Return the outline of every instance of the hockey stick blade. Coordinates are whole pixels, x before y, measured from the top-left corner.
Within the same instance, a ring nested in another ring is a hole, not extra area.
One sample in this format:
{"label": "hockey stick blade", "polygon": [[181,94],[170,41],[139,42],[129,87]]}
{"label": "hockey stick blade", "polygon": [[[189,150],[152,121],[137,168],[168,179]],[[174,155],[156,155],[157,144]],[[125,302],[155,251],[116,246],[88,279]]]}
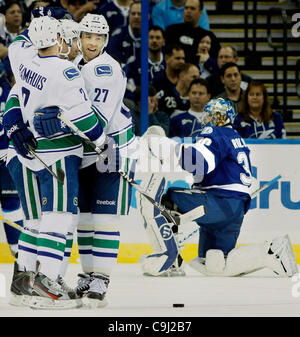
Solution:
{"label": "hockey stick blade", "polygon": [[280,174],[273,179],[266,183],[261,187],[255,191],[251,194],[251,198],[255,198],[258,194],[267,188],[271,186],[280,179],[283,177]]}
{"label": "hockey stick blade", "polygon": [[179,217],[180,221],[180,224],[184,224],[184,223],[192,221],[205,215],[205,209],[203,205],[201,205],[190,211],[183,214]]}
{"label": "hockey stick blade", "polygon": [[57,169],[57,174],[54,173],[49,167],[35,152],[32,147],[27,144],[27,147],[30,152],[44,167],[48,172],[62,184],[64,184],[65,172],[60,168]]}
{"label": "hockey stick blade", "polygon": [[[167,218],[167,220],[177,225],[177,223],[173,216],[170,213],[165,207],[157,202],[143,191],[139,185],[123,171],[119,169],[118,173],[129,183],[136,188],[136,190],[140,193],[145,196],[145,198],[155,206],[157,207],[157,208],[161,213],[161,214]],[[87,144],[91,146],[100,156],[102,152],[102,150],[95,145],[85,134],[81,131],[69,120],[60,112],[57,116],[57,117],[65,123],[69,128]]]}

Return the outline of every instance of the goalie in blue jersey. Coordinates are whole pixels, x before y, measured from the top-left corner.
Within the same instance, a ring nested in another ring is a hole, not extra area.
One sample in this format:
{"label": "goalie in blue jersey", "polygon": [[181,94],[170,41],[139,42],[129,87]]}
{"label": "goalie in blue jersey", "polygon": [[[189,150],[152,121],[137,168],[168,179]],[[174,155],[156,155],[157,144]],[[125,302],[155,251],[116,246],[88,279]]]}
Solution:
{"label": "goalie in blue jersey", "polygon": [[[146,135],[150,152],[160,160],[165,160],[167,154],[162,150],[167,148],[178,164],[186,171],[192,173],[194,180],[191,189],[175,188],[170,188],[164,196],[164,200],[171,204],[173,209],[177,208],[183,214],[203,205],[206,213],[195,218],[196,223],[200,226],[198,252],[198,256],[189,262],[190,266],[203,274],[211,276],[237,276],[246,274],[266,267],[283,276],[291,276],[297,272],[297,268],[291,244],[287,235],[268,242],[235,248],[244,217],[249,208],[251,198],[249,192],[251,181],[251,165],[249,155],[250,151],[244,141],[239,134],[232,126],[235,114],[230,104],[221,98],[211,100],[205,107],[202,122],[204,127],[193,144],[180,144],[171,139],[153,133]],[[174,236],[166,234],[159,229],[164,228],[168,220],[164,220],[142,195],[139,202],[140,210],[146,222],[146,229],[155,252],[147,256],[142,262],[143,269],[146,274],[155,276],[166,275],[175,267],[179,252]],[[144,184],[146,191],[152,195],[160,203],[164,190],[165,178],[159,178],[157,174],[152,174]]]}

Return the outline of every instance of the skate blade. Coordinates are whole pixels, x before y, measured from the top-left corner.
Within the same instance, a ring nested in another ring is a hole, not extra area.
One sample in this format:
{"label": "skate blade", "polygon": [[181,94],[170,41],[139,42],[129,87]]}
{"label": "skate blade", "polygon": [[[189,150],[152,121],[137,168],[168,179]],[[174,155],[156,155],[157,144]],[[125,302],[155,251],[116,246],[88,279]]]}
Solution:
{"label": "skate blade", "polygon": [[33,296],[25,295],[18,295],[11,293],[10,295],[9,304],[15,306],[28,306],[30,305],[30,301],[32,297]]}
{"label": "skate blade", "polygon": [[146,272],[143,273],[143,276],[150,277],[182,277],[186,276],[186,273],[183,271],[167,271],[165,272],[164,272],[158,275],[154,275],[150,273]]}
{"label": "skate blade", "polygon": [[32,296],[29,306],[33,309],[46,309],[44,310],[51,309],[57,310],[70,309],[78,308],[82,307],[82,301],[81,299],[61,300],[56,300],[49,298],[38,296]]}
{"label": "skate blade", "polygon": [[106,299],[102,300],[97,299],[89,298],[86,296],[82,298],[83,306],[84,307],[90,309],[102,308],[107,306],[108,304],[107,300]]}

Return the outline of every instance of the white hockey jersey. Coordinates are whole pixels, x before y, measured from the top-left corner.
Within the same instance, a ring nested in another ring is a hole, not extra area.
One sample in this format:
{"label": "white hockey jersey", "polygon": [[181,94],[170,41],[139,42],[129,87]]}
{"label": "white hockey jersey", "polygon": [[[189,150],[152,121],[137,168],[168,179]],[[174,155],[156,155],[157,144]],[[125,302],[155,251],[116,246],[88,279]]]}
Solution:
{"label": "white hockey jersey", "polygon": [[[72,63],[56,56],[42,57],[38,55],[36,51],[29,42],[24,38],[14,42],[9,49],[9,54],[12,60],[12,67],[16,81],[15,89],[16,99],[11,95],[11,106],[19,99],[21,109],[24,122],[29,124],[30,129],[39,143],[36,152],[47,165],[51,165],[67,155],[72,155],[83,156],[83,149],[82,142],[72,134],[61,133],[54,136],[50,139],[41,137],[35,130],[33,126],[34,113],[37,109],[52,106],[58,106],[65,114],[68,119],[74,122],[81,124],[81,129],[90,130],[98,123],[96,116],[91,108],[91,103],[87,95],[81,74],[76,66]],[[22,157],[18,156],[21,162],[26,166],[33,170],[39,170],[44,167],[36,160],[29,160]],[[10,103],[6,109],[9,112]]]}
{"label": "white hockey jersey", "polygon": [[89,97],[98,114],[105,132],[108,135],[114,138],[119,147],[121,156],[128,157],[130,153],[135,151],[138,143],[133,130],[132,118],[129,109],[123,104],[123,100],[126,88],[126,84],[127,80],[124,72],[118,62],[107,53],[105,52],[86,64],[81,68],[81,72],[84,79],[86,89]]}

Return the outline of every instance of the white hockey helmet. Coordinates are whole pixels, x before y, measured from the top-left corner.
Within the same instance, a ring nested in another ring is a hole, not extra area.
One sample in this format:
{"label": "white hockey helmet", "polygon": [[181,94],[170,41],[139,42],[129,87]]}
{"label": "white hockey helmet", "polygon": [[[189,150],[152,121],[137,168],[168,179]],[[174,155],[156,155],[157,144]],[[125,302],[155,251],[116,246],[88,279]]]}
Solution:
{"label": "white hockey helmet", "polygon": [[53,46],[58,43],[57,36],[58,31],[59,33],[59,22],[55,19],[51,17],[47,16],[42,17],[34,18],[31,22],[28,28],[28,34],[31,41],[36,48],[39,49],[47,48]]}
{"label": "white hockey helmet", "polygon": [[109,37],[109,26],[104,16],[102,15],[87,13],[83,18],[80,23],[80,28],[81,32],[93,33],[98,34],[105,35],[106,39],[105,38],[105,43],[103,48],[107,46]]}
{"label": "white hockey helmet", "polygon": [[60,45],[60,55],[68,57],[67,56],[69,55],[73,39],[77,38],[78,46],[79,49],[81,49],[80,38],[80,28],[79,23],[75,22],[76,21],[65,19],[61,19],[63,20],[59,20],[59,33],[61,38],[66,44],[68,48],[68,52],[63,54],[62,49],[62,45]]}

